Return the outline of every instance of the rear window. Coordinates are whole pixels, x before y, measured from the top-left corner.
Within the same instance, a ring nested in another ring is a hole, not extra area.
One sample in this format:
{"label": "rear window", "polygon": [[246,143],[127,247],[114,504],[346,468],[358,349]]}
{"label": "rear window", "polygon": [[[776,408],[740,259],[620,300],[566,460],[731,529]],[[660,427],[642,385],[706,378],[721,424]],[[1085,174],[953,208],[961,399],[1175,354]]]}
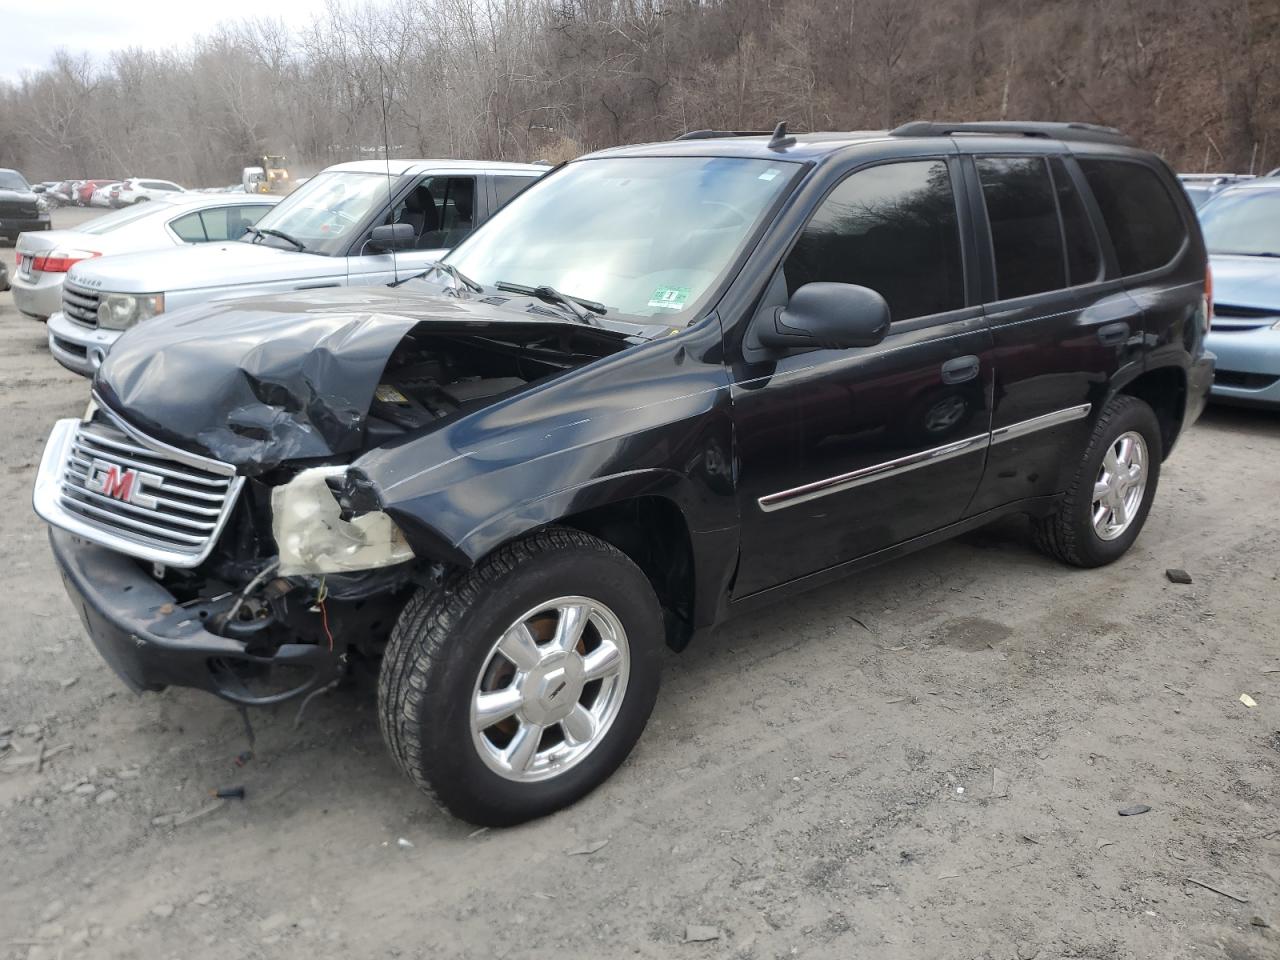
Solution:
{"label": "rear window", "polygon": [[1122,161],[1080,158],[1079,162],[1100,209],[1111,239],[1122,274],[1129,275],[1141,273],[1165,266],[1174,258],[1186,239],[1186,226],[1172,197],[1155,171],[1140,163]]}
{"label": "rear window", "polygon": [[1044,157],[985,157],[976,161],[989,221],[996,268],[997,295],[999,299],[1010,299],[1066,287],[1063,240],[1053,188]]}
{"label": "rear window", "polygon": [[1054,157],[1049,160],[1057,197],[1059,209],[1063,222],[1063,231],[1067,251],[1069,282],[1073,285],[1088,283],[1099,279],[1101,267],[1101,256],[1095,232],[1080,195],[1061,158]]}

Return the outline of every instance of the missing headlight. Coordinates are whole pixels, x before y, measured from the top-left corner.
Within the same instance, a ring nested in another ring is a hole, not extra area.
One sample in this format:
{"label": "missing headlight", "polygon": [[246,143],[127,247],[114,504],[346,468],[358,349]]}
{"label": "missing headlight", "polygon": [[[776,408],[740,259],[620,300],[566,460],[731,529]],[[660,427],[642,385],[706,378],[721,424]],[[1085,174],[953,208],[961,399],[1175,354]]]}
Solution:
{"label": "missing headlight", "polygon": [[272,491],[272,528],[279,552],[281,576],[350,572],[389,566],[413,559],[414,555],[400,530],[385,513],[377,510],[353,513],[350,504],[342,505],[331,483],[341,491],[346,467],[320,467],[302,471],[290,481]]}

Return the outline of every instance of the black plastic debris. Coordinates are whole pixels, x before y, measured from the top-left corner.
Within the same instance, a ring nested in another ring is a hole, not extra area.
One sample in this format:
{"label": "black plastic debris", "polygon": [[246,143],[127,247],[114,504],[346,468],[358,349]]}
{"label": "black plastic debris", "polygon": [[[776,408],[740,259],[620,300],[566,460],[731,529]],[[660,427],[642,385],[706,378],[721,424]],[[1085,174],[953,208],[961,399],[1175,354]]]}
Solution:
{"label": "black plastic debris", "polygon": [[1137,816],[1151,811],[1151,807],[1144,804],[1135,804],[1120,809],[1117,813],[1121,816]]}

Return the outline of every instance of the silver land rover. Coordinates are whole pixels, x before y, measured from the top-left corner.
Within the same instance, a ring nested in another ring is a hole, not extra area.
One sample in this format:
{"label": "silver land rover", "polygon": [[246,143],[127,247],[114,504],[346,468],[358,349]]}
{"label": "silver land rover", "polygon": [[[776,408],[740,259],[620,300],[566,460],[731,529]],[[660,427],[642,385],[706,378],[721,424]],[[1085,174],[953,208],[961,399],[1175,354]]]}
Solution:
{"label": "silver land rover", "polygon": [[549,168],[540,165],[452,160],[358,161],[332,166],[308,180],[264,216],[238,241],[86,260],[73,266],[63,285],[62,310],[48,318],[49,350],[64,367],[91,377],[120,333],[133,325],[189,305],[257,294],[344,286],[385,284],[419,274]]}

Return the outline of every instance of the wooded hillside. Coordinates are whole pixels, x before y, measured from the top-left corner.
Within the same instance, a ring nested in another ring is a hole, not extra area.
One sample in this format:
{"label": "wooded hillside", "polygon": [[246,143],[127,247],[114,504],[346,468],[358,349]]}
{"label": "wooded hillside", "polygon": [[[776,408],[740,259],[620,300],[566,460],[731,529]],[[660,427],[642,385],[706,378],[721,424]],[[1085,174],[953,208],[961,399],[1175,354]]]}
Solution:
{"label": "wooded hillside", "polygon": [[384,108],[392,155],[559,160],[605,145],[666,138],[694,128],[766,128],[785,118],[793,130],[884,128],[911,119],[1074,119],[1118,125],[1185,171],[1264,169],[1280,164],[1280,0],[548,0],[401,0],[369,6],[330,5],[309,24],[263,20],[229,25],[180,51],[119,51],[105,63],[62,52],[46,70],[0,89],[0,165],[19,167],[35,178],[149,175],[200,185],[234,182],[255,153],[286,153],[301,173],[339,160],[382,156]]}

